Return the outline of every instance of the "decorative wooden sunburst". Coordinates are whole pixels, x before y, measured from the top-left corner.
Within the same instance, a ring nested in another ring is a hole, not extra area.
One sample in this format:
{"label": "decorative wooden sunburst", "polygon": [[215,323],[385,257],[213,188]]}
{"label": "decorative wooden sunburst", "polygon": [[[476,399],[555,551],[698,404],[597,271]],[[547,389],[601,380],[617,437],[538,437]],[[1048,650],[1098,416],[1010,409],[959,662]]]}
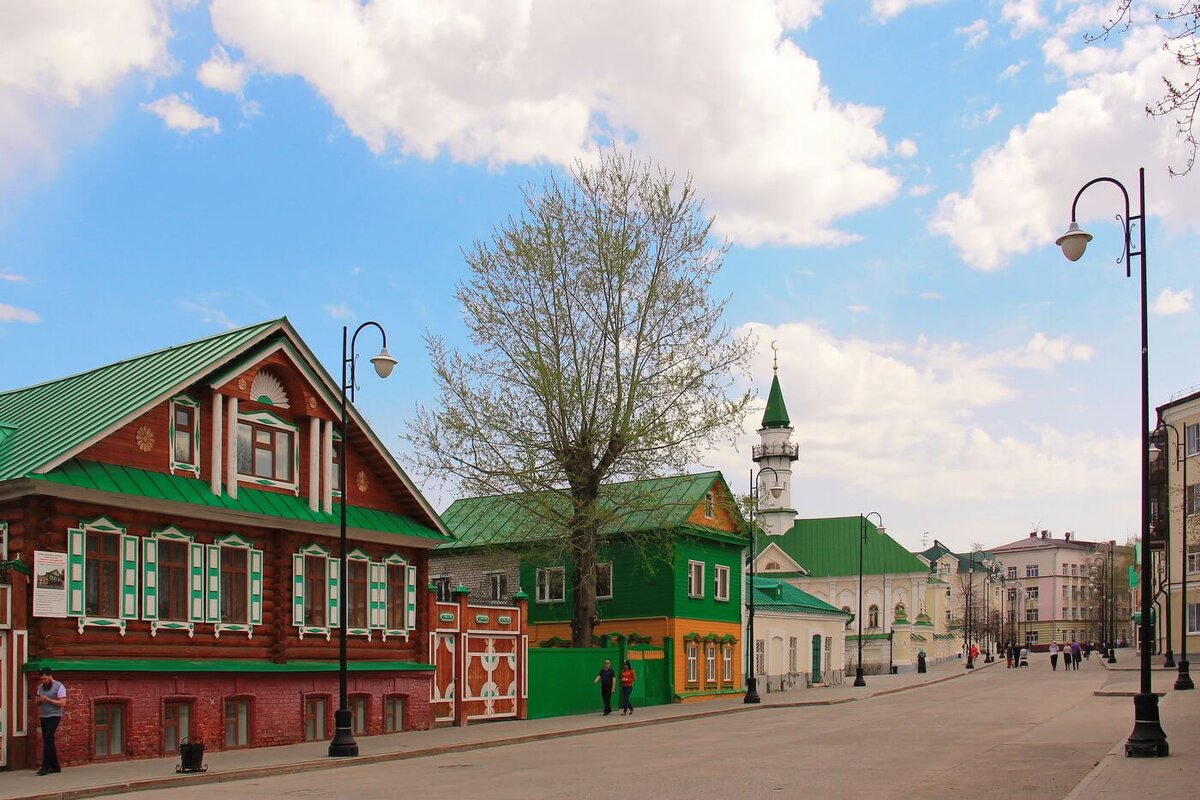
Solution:
{"label": "decorative wooden sunburst", "polygon": [[309,396],[307,399],[307,404],[308,408],[312,410],[316,410],[318,406],[317,401],[315,397]]}
{"label": "decorative wooden sunburst", "polygon": [[368,488],[368,481],[366,473],[363,471],[359,471],[356,476],[356,487],[361,492],[366,492]]}
{"label": "decorative wooden sunburst", "polygon": [[237,380],[237,386],[240,391],[246,391],[249,385],[247,381],[243,376]]}
{"label": "decorative wooden sunburst", "polygon": [[150,427],[143,425],[138,428],[135,434],[135,441],[139,449],[144,452],[149,452],[154,448],[155,442],[154,433]]}
{"label": "decorative wooden sunburst", "polygon": [[280,381],[270,372],[263,370],[256,374],[250,387],[250,399],[265,405],[282,408],[289,408],[288,396]]}

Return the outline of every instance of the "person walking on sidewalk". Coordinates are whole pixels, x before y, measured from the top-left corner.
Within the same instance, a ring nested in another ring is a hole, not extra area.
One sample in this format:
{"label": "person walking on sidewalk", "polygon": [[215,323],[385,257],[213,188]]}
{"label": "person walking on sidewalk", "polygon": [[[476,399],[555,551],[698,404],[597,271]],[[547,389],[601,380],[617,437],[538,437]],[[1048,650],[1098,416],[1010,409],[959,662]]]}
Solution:
{"label": "person walking on sidewalk", "polygon": [[1058,656],[1060,649],[1058,644],[1055,640],[1049,647],[1050,660],[1052,667],[1052,671],[1057,671]]}
{"label": "person walking on sidewalk", "polygon": [[1072,640],[1072,651],[1074,663],[1074,669],[1078,670],[1082,659],[1082,647],[1077,640]]}
{"label": "person walking on sidewalk", "polygon": [[636,675],[629,660],[625,660],[620,677],[621,685],[621,715],[632,715],[633,711],[633,707],[631,701],[631,695],[633,686],[636,680]]}
{"label": "person walking on sidewalk", "polygon": [[611,699],[614,687],[616,676],[614,671],[611,666],[611,661],[606,659],[602,668],[594,680],[594,684],[599,684],[603,703],[603,716],[611,715]]}
{"label": "person walking on sidewalk", "polygon": [[41,680],[33,700],[38,709],[43,743],[42,767],[35,773],[40,776],[61,772],[55,742],[55,734],[61,720],[66,697],[65,686],[53,678],[53,671],[49,668],[43,668],[40,674]]}

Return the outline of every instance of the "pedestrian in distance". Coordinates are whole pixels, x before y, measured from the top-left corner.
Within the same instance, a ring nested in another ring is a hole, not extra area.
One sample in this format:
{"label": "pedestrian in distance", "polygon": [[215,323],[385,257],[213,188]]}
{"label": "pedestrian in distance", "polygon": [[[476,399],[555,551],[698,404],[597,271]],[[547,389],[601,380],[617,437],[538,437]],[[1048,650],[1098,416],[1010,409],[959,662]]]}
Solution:
{"label": "pedestrian in distance", "polygon": [[1080,665],[1082,654],[1082,650],[1081,646],[1077,640],[1072,640],[1071,645],[1071,652],[1073,663],[1073,669],[1078,670]]}
{"label": "pedestrian in distance", "polygon": [[621,715],[632,715],[633,711],[633,707],[631,701],[631,697],[633,686],[636,680],[636,675],[629,660],[625,660],[620,676],[621,686]]}
{"label": "pedestrian in distance", "polygon": [[1090,655],[1092,648],[1092,642],[1089,641],[1084,644],[1083,649],[1083,653],[1084,659],[1090,661]]}
{"label": "pedestrian in distance", "polygon": [[66,690],[62,683],[54,679],[51,668],[43,668],[40,673],[41,681],[32,700],[38,709],[43,743],[42,767],[35,773],[40,776],[61,772],[55,742],[55,735],[61,721],[66,698]]}
{"label": "pedestrian in distance", "polygon": [[594,684],[599,684],[603,703],[603,716],[611,715],[611,698],[613,693],[616,677],[615,673],[611,665],[611,660],[606,659],[602,668],[594,680]]}
{"label": "pedestrian in distance", "polygon": [[1053,672],[1057,670],[1058,658],[1060,650],[1058,643],[1054,640],[1049,647],[1050,660]]}
{"label": "pedestrian in distance", "polygon": [[1028,647],[1021,647],[1019,653],[1019,667],[1029,667],[1028,658]]}

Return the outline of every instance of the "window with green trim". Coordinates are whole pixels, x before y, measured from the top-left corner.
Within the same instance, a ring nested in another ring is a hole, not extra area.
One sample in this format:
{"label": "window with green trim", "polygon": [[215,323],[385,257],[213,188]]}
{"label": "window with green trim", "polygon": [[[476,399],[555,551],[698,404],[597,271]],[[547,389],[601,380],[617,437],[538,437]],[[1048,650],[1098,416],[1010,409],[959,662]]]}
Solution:
{"label": "window with green trim", "polygon": [[303,624],[307,626],[326,627],[328,606],[326,596],[328,558],[324,556],[304,555],[303,560],[304,565],[303,580]]}
{"label": "window with green trim", "polygon": [[268,411],[255,411],[238,415],[237,426],[236,462],[239,478],[246,482],[298,491],[299,453],[297,446],[299,427]]}
{"label": "window with green trim", "polygon": [[346,614],[347,618],[347,626],[355,628],[368,628],[368,575],[369,561],[356,559],[347,560]]}
{"label": "window with green trim", "polygon": [[172,400],[170,406],[170,448],[171,470],[180,469],[188,470],[198,475],[200,459],[200,409],[198,403],[185,395]]}
{"label": "window with green trim", "polygon": [[190,571],[190,550],[189,543],[180,541],[160,540],[157,544],[157,573],[156,577],[158,620],[183,621],[188,620],[188,608],[189,602],[188,579]]}
{"label": "window with green trim", "polygon": [[121,601],[121,571],[120,534],[113,532],[89,531],[86,536],[85,576],[86,606],[85,611],[88,616],[114,618],[119,617]]}

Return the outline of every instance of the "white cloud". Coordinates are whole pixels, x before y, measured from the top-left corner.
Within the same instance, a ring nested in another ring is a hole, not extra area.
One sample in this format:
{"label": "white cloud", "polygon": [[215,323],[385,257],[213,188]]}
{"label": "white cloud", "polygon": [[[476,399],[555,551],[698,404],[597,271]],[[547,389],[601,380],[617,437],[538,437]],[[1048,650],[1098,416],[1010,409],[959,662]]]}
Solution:
{"label": "white cloud", "polygon": [[1160,315],[1173,315],[1186,313],[1192,310],[1193,304],[1193,292],[1190,287],[1177,292],[1169,288],[1165,288],[1159,295],[1153,306],[1153,312]]}
{"label": "white cloud", "polygon": [[212,305],[212,301],[225,298],[225,293],[211,293],[197,300],[180,300],[180,307],[196,315],[203,323],[212,323],[226,329],[234,329],[238,324],[232,320],[224,311]]}
{"label": "white cloud", "polygon": [[893,152],[900,157],[909,158],[915,157],[918,153],[918,147],[915,141],[911,139],[903,139],[894,146]]}
{"label": "white cloud", "polygon": [[[1023,397],[1039,398],[1043,379],[1037,359],[1058,363],[1084,355],[1064,339],[1051,340],[1038,334],[1023,349],[986,353],[957,342],[931,342],[923,338],[911,344],[842,338],[816,325],[796,322],[772,327],[755,323],[742,329],[756,334],[760,342],[779,342],[779,376],[802,455],[796,466],[800,488],[793,496],[802,515],[814,514],[811,484],[818,479],[848,489],[852,496],[869,492],[889,499],[887,505],[906,502],[927,510],[929,496],[1004,504],[998,516],[1031,513],[1055,497],[1096,498],[1098,506],[1111,507],[1107,493],[1119,493],[1125,480],[1136,480],[1135,440],[1056,431],[1035,418],[1014,424],[1010,430],[980,421],[984,414],[994,421],[997,409]],[[766,397],[760,397],[757,411],[750,414],[737,450],[716,453],[711,461],[731,475],[743,475]],[[771,354],[764,347],[752,369],[755,376],[771,375]],[[861,448],[847,447],[847,431],[853,431],[853,441],[870,443],[870,457],[864,457]],[[1026,386],[1018,382],[1027,367],[1039,370]],[[858,513],[853,509],[818,509],[816,513]]]}
{"label": "white cloud", "polygon": [[21,275],[8,273],[0,273],[0,281],[19,283],[27,283],[28,281],[26,277]]}
{"label": "white cloud", "polygon": [[[1191,182],[1166,180],[1166,164],[1180,161],[1174,125],[1145,116],[1145,101],[1162,93],[1162,75],[1179,76],[1170,54],[1160,50],[1161,39],[1137,28],[1120,38],[1116,47],[1084,46],[1080,31],[1094,30],[1108,12],[1089,6],[1089,16],[1071,15],[1043,48],[1047,61],[1073,79],[1073,86],[1059,96],[1054,107],[1011,130],[1006,141],[986,151],[972,165],[970,190],[943,196],[929,229],[948,236],[970,267],[983,270],[1000,269],[1012,256],[1049,245],[1066,226],[1075,190],[1100,174],[1119,177],[1136,197],[1138,166],[1146,166],[1147,191],[1154,199],[1154,213],[1175,229],[1200,229],[1200,197]],[[1079,221],[1111,220],[1114,214],[1124,210],[1114,189],[1097,186],[1080,199]],[[1084,49],[1073,52],[1072,42]]]}
{"label": "white cloud", "polygon": [[988,125],[1001,115],[1001,109],[998,103],[989,108],[969,116],[964,115],[962,122],[963,126],[969,129],[979,128]]}
{"label": "white cloud", "polygon": [[989,35],[989,31],[987,21],[981,18],[965,26],[955,28],[955,33],[968,38],[964,46],[968,49],[976,48],[983,43]]}
{"label": "white cloud", "polygon": [[996,353],[992,356],[997,364],[1046,371],[1050,371],[1054,366],[1070,361],[1091,361],[1095,355],[1095,349],[1087,345],[1073,343],[1068,337],[1064,336],[1053,339],[1038,331],[1022,350]]}
{"label": "white cloud", "polygon": [[34,311],[0,303],[0,323],[21,322],[33,324],[41,321],[40,316]]}
{"label": "white cloud", "polygon": [[94,134],[96,128],[105,125],[104,110],[89,109],[89,100],[103,97],[135,72],[165,73],[170,65],[166,45],[170,35],[166,0],[116,0],[104,3],[80,3],[69,0],[9,0],[0,4],[0,186],[15,182],[16,177],[30,171],[41,176],[54,172],[61,151]]}
{"label": "white cloud", "polygon": [[866,313],[870,312],[871,308],[870,305],[864,304],[852,304],[847,307],[847,311],[857,314]]}
{"label": "white cloud", "polygon": [[879,22],[886,22],[898,16],[911,7],[929,5],[933,5],[944,0],[872,0],[872,13]]}
{"label": "white cloud", "polygon": [[324,305],[325,310],[333,319],[344,322],[353,322],[358,318],[345,302],[336,305],[328,304]]}
{"label": "white cloud", "polygon": [[160,117],[169,128],[185,135],[197,130],[208,130],[215,134],[220,132],[220,124],[217,118],[204,115],[188,102],[191,98],[186,94],[171,94],[148,103],[141,104],[141,108]]}
{"label": "white cloud", "polygon": [[922,197],[931,193],[934,188],[932,184],[918,184],[910,187],[907,191],[908,196],[913,197]]}
{"label": "white cloud", "polygon": [[933,301],[939,301],[944,299],[944,295],[942,293],[934,291],[925,291],[919,295],[921,299]]}
{"label": "white cloud", "polygon": [[1018,62],[1009,65],[1002,71],[1000,77],[1002,80],[1009,79],[1016,77],[1029,63],[1028,59],[1023,59]]}
{"label": "white cloud", "polygon": [[1001,20],[1012,27],[1012,37],[1018,38],[1029,32],[1045,26],[1048,20],[1040,12],[1040,0],[1006,0],[1001,10]]}
{"label": "white cloud", "polygon": [[362,2],[355,0],[264,0],[252,3],[216,0],[211,7],[212,26],[223,45],[240,54],[251,75],[300,75],[330,106],[345,127],[377,153],[501,166],[545,162],[560,166],[591,157],[608,141],[629,144],[673,170],[692,172],[721,233],[742,244],[831,245],[853,240],[836,222],[849,215],[890,201],[901,189],[898,178],[876,162],[889,154],[888,140],[879,132],[881,109],[839,101],[822,81],[818,64],[784,34],[807,23],[821,8],[821,3],[699,0],[633,4],[611,0],[580,5],[510,0],[468,5]]}
{"label": "white cloud", "polygon": [[204,85],[215,90],[235,95],[240,97],[248,77],[248,71],[245,64],[232,61],[224,47],[217,45],[212,50],[209,59],[201,65],[197,71],[197,79]]}

